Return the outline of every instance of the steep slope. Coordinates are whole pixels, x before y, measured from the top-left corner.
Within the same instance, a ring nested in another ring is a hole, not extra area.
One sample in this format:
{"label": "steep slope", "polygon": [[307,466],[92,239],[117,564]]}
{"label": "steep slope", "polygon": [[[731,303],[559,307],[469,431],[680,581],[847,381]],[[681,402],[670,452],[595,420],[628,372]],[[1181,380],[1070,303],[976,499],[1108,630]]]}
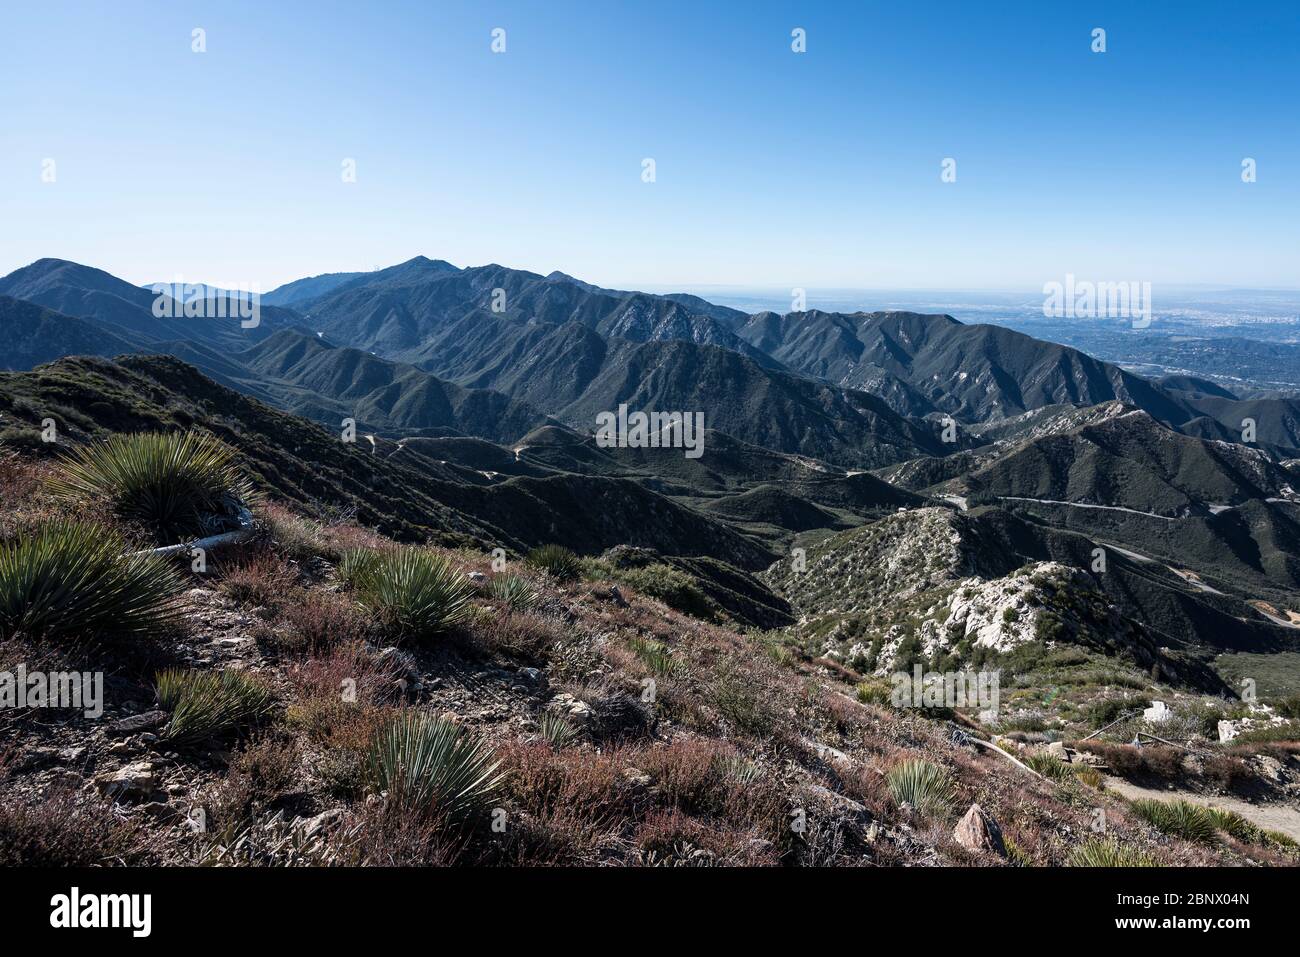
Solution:
{"label": "steep slope", "polygon": [[772,556],[737,532],[626,480],[573,476],[513,479],[499,484],[467,485],[456,467],[441,467],[425,456],[393,454],[391,447],[340,441],[339,434],[220,386],[192,367],[166,356],[122,356],[115,362],[94,358],[63,359],[28,373],[0,373],[0,415],[5,425],[2,440],[48,454],[52,449],[39,440],[41,417],[55,418],[63,442],[115,432],[202,428],[237,447],[257,484],[276,489],[280,497],[316,512],[355,511],[358,521],[402,540],[431,540],[485,550],[499,546],[519,552],[553,541],[589,553],[632,541],[668,555],[707,556],[753,569],[769,563]]}
{"label": "steep slope", "polygon": [[496,391],[463,388],[440,380],[413,366],[390,362],[358,350],[336,347],[321,339],[285,329],[232,358],[254,373],[282,407],[335,426],[344,417],[354,417],[361,427],[383,430],[391,434],[414,434],[443,428],[507,443],[548,422],[547,417],[530,406]]}
{"label": "steep slope", "polygon": [[1123,508],[1160,515],[1208,514],[1212,508],[1272,497],[1291,496],[1290,476],[1259,450],[1223,442],[1208,442],[1171,431],[1141,411],[1131,410],[1062,434],[1049,435],[1024,443],[967,476],[963,483],[972,495],[1024,498]]}
{"label": "steep slope", "polygon": [[133,351],[136,343],[126,335],[118,335],[92,323],[59,313],[27,301],[0,295],[0,369],[22,371],[66,355],[85,355],[108,356]]}
{"label": "steep slope", "polygon": [[410,262],[345,282],[325,294],[302,304],[310,313],[313,327],[342,342],[390,357],[416,361],[419,352],[440,341],[449,327],[468,317],[494,317],[523,322],[533,321],[557,325],[576,322],[604,336],[640,341],[678,339],[718,345],[750,354],[759,361],[770,361],[737,337],[729,328],[739,319],[729,311],[690,297],[675,298],[602,289],[555,271],[546,276],[493,264],[459,270],[447,263],[418,257]]}
{"label": "steep slope", "polygon": [[780,452],[809,456],[852,467],[872,467],[922,453],[939,454],[952,448],[941,442],[937,426],[903,419],[876,396],[842,390],[767,367],[732,350],[685,341],[643,342],[607,339],[576,321],[556,326],[474,318],[457,326],[456,348],[433,349],[417,364],[435,374],[469,387],[495,389],[530,403],[580,431],[595,431],[596,415],[625,404],[632,410],[704,411],[706,427],[727,433],[740,441]]}
{"label": "steep slope", "polygon": [[[198,342],[224,349],[244,349],[273,333],[276,329],[296,325],[301,318],[292,311],[273,306],[261,306],[257,325],[244,328],[238,315],[217,318],[213,309],[208,318],[160,318],[154,314],[155,295],[151,290],[132,285],[101,270],[57,259],[41,259],[0,279],[0,294],[30,301],[68,315],[105,324],[113,334],[146,343],[176,340]],[[173,302],[173,309],[183,309]]]}
{"label": "steep slope", "polygon": [[324,274],[292,281],[265,293],[262,297],[263,304],[291,307],[311,301],[333,291],[344,284],[366,275],[362,272]]}
{"label": "steep slope", "polygon": [[1002,327],[963,324],[948,316],[895,312],[835,314],[815,312],[755,315],[739,332],[740,337],[773,356],[791,369],[848,388],[861,389],[881,395],[902,414],[919,415],[942,411],[968,423],[999,419],[1054,404],[1091,405],[1118,398],[1162,420],[1179,423],[1195,414],[1184,399],[1125,371],[1067,347],[1042,341]]}
{"label": "steep slope", "polygon": [[1029,523],[994,508],[965,513],[933,508],[907,511],[829,538],[808,549],[804,569],[787,559],[772,566],[762,577],[791,602],[801,617],[797,629],[813,643],[851,659],[862,655],[882,674],[916,660],[936,661],[952,653],[964,661],[979,646],[1002,652],[1028,641],[1063,640],[1131,659],[1143,669],[1158,666],[1167,675],[1208,690],[1222,685],[1204,665],[1216,650],[1275,650],[1300,646],[1300,633],[1273,623],[1242,599],[1200,590],[1161,565],[1136,561],[1110,549],[1104,573],[1091,571],[1095,549],[1103,546],[1085,536]]}

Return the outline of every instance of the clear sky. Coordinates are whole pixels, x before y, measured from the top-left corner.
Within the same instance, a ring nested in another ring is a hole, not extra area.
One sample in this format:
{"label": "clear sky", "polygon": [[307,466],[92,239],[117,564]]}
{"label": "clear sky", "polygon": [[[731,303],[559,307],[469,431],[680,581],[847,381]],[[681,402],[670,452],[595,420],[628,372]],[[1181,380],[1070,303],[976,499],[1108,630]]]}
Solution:
{"label": "clear sky", "polygon": [[[916,288],[1036,288],[1067,273],[1090,279],[1300,287],[1300,3],[1070,2],[572,2],[62,2],[6,3],[0,17],[0,275],[45,255],[85,262],[139,283],[169,279],[273,285],[306,275],[387,265],[421,254],[466,266],[494,262],[624,287],[716,284]],[[1257,160],[1257,183],[1241,182],[1244,157]],[[956,159],[957,182],[941,183],[941,161]],[[792,29],[806,29],[807,53],[792,52]],[[1091,52],[1093,28],[1106,29],[1106,53]],[[193,29],[205,29],[207,53],[192,53]],[[491,52],[493,28],[505,29],[506,52]],[[642,159],[655,159],[656,182],[642,182]],[[356,183],[341,181],[344,159],[356,160]],[[44,160],[54,159],[55,182],[42,182]]]}

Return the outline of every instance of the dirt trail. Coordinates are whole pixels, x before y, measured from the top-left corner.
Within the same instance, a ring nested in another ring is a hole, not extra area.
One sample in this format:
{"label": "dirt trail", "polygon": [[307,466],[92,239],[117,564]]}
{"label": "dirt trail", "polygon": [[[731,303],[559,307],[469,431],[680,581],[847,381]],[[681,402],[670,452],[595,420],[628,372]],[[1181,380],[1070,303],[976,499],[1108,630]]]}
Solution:
{"label": "dirt trail", "polygon": [[1229,796],[1218,796],[1210,797],[1185,791],[1148,789],[1133,784],[1123,779],[1108,776],[1105,780],[1106,789],[1129,799],[1150,798],[1165,801],[1180,799],[1196,804],[1235,812],[1257,826],[1285,834],[1300,842],[1300,808],[1284,804],[1255,805]]}

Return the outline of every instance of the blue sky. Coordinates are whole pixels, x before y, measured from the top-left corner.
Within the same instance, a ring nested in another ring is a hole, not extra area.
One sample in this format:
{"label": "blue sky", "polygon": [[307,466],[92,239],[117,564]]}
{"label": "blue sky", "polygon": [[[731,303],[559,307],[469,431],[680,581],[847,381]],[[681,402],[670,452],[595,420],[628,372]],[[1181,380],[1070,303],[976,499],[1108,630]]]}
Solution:
{"label": "blue sky", "polygon": [[[0,274],[46,255],[89,262],[135,282],[169,279],[273,285],[305,275],[386,265],[421,254],[467,265],[495,262],[618,286],[800,286],[1035,289],[1070,272],[1087,279],[1300,287],[1300,6],[1288,3],[675,3],[241,3],[47,3],[7,4],[0,43]],[[1090,52],[1092,28],[1107,29],[1107,53]],[[1257,160],[1258,182],[1241,183],[1242,158]],[[807,30],[807,53],[791,52],[791,29]],[[957,160],[957,182],[939,181],[943,158]],[[191,30],[206,29],[207,53],[191,52]],[[490,52],[494,27],[506,29],[506,53]],[[357,182],[342,183],[343,159],[356,159]],[[656,160],[656,182],[641,182],[642,159]],[[41,182],[44,159],[55,160],[56,182]]]}

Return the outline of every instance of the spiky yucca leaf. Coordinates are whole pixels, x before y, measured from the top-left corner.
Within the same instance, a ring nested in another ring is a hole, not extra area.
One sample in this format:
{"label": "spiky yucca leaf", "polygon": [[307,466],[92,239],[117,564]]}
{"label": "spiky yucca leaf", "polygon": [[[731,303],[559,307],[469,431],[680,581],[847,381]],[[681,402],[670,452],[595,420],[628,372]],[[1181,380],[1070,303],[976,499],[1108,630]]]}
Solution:
{"label": "spiky yucca leaf", "polygon": [[473,590],[467,578],[444,556],[418,547],[392,550],[345,556],[340,572],[352,586],[361,605],[379,620],[402,636],[419,640],[437,636],[465,619],[470,613]]}
{"label": "spiky yucca leaf", "polygon": [[1071,765],[1048,753],[1040,752],[1029,755],[1024,758],[1025,764],[1046,778],[1059,781],[1070,779],[1073,775]]}
{"label": "spiky yucca leaf", "polygon": [[541,597],[530,581],[522,576],[503,574],[493,577],[486,587],[486,594],[505,603],[511,609],[517,611],[525,611],[535,606]]}
{"label": "spiky yucca leaf", "polygon": [[575,580],[580,576],[582,567],[581,560],[569,549],[553,543],[531,550],[525,559],[529,564],[546,572],[559,581]]}
{"label": "spiky yucca leaf", "polygon": [[162,736],[176,745],[199,743],[254,724],[268,716],[274,702],[274,694],[268,686],[259,680],[237,671],[203,671],[170,669],[160,673],[156,679],[157,695],[161,708],[171,714]]}
{"label": "spiky yucca leaf", "polygon": [[628,641],[629,647],[641,660],[652,674],[658,677],[666,678],[679,676],[685,672],[685,665],[673,656],[671,649],[664,642],[633,635]]}
{"label": "spiky yucca leaf", "polygon": [[336,569],[339,580],[353,588],[359,588],[371,577],[379,564],[382,553],[374,549],[360,547],[344,550]]}
{"label": "spiky yucca leaf", "polygon": [[539,732],[542,738],[555,749],[559,750],[574,742],[578,737],[578,731],[566,718],[554,712],[547,711],[542,714],[539,720]]}
{"label": "spiky yucca leaf", "polygon": [[1069,867],[1154,867],[1159,865],[1153,858],[1134,849],[1123,846],[1117,840],[1097,838],[1093,837],[1079,844],[1072,852],[1069,859]]}
{"label": "spiky yucca leaf", "polygon": [[900,804],[909,804],[923,816],[943,816],[951,811],[956,795],[954,782],[946,769],[922,759],[910,759],[901,762],[887,772],[886,780],[894,800]]}
{"label": "spiky yucca leaf", "polygon": [[406,711],[378,733],[368,754],[367,767],[374,785],[389,794],[390,800],[400,801],[411,807],[435,812],[455,821],[462,821],[480,814],[491,805],[502,780],[491,748],[465,734],[459,725],[445,719]]}
{"label": "spiky yucca leaf", "polygon": [[1182,837],[1188,840],[1212,843],[1217,842],[1217,829],[1215,819],[1205,807],[1182,800],[1164,801],[1143,798],[1131,801],[1131,806],[1137,815],[1164,833]]}
{"label": "spiky yucca leaf", "polygon": [[57,473],[49,481],[50,490],[58,497],[71,500],[106,499],[120,517],[143,524],[164,540],[171,541],[205,533],[200,516],[224,512],[232,500],[247,504],[255,498],[252,488],[241,472],[235,451],[213,436],[200,432],[118,434],[98,443],[75,448],[61,460]]}
{"label": "spiky yucca leaf", "polygon": [[19,632],[34,637],[90,636],[99,633],[139,636],[160,633],[173,623],[180,614],[176,598],[180,590],[180,580],[165,560],[152,555],[126,555],[127,545],[118,534],[104,527],[76,522],[55,522],[38,527],[32,534],[0,544],[0,637],[8,638]]}
{"label": "spiky yucca leaf", "polygon": [[1252,843],[1261,842],[1263,835],[1261,829],[1237,813],[1229,810],[1217,808],[1206,808],[1206,813],[1216,828],[1245,843]]}

